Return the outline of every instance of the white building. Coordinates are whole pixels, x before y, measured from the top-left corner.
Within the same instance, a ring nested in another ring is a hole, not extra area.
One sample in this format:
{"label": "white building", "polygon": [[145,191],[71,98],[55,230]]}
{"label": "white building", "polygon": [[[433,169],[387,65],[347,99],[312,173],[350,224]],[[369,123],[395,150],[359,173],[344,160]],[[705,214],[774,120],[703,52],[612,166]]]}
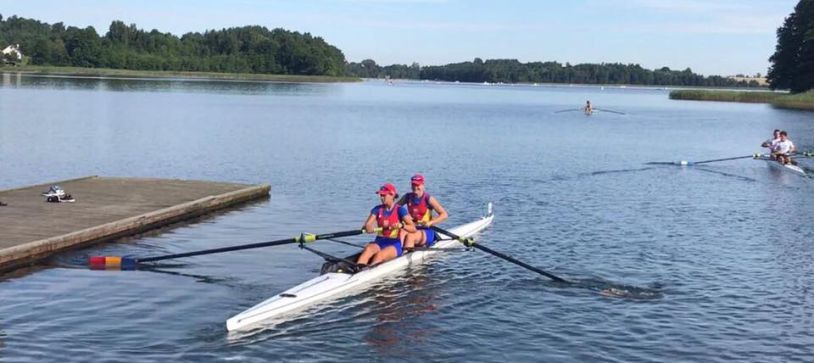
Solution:
{"label": "white building", "polygon": [[5,55],[11,54],[15,55],[18,61],[22,60],[23,56],[19,49],[19,44],[13,44],[8,46],[2,50],[2,54]]}

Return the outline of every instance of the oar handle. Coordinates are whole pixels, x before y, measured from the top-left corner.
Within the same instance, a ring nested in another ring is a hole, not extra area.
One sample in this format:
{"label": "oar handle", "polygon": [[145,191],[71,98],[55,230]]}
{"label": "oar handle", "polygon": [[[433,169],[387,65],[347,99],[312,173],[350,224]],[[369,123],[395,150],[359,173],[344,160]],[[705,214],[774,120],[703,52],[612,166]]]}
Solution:
{"label": "oar handle", "polygon": [[[433,225],[429,227],[429,228],[435,231],[448,236],[454,239],[459,241],[464,242],[465,240],[464,238],[444,229],[441,228],[434,225]],[[467,242],[474,243],[474,240],[471,238],[469,238],[465,241]],[[467,245],[467,243],[463,244]]]}
{"label": "oar handle", "polygon": [[[319,234],[315,236],[315,240],[320,240],[324,239],[337,238],[347,237],[367,233],[364,228],[360,229],[347,231],[323,234]],[[376,233],[382,230],[376,227],[372,233]]]}

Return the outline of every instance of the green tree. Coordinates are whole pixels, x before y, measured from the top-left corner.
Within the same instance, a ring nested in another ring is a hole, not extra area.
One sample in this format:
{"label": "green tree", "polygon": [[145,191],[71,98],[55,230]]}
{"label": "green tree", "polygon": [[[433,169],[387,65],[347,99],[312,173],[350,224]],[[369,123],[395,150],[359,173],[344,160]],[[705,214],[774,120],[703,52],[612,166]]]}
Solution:
{"label": "green tree", "polygon": [[9,18],[0,18],[0,43],[19,43],[24,53],[30,55],[34,64],[49,65],[70,65],[84,67],[102,67],[153,70],[206,71],[301,74],[310,75],[341,75],[345,73],[346,60],[343,53],[320,37],[279,29],[270,30],[260,26],[249,26],[185,34],[180,37],[154,29],[150,31],[141,30],[134,24],[126,25],[123,21],[113,20],[107,32],[101,37],[92,27],[82,29],[58,23],[51,25],[34,20],[13,16]]}
{"label": "green tree", "polygon": [[784,23],[777,31],[777,40],[776,51],[769,59],[772,64],[768,73],[767,78],[772,89],[788,89],[795,93],[802,92],[814,88],[814,0],[800,0],[791,14],[785,19]]}

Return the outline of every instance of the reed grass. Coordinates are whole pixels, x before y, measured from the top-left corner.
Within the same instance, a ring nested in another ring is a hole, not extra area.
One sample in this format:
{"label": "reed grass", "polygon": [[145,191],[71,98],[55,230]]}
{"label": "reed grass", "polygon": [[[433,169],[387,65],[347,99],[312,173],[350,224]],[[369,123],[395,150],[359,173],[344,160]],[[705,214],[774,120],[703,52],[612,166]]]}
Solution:
{"label": "reed grass", "polygon": [[791,94],[779,92],[763,91],[714,90],[700,90],[688,89],[686,90],[675,90],[670,92],[669,99],[680,100],[690,100],[709,101],[732,102],[759,103],[766,103],[778,108],[802,110],[810,110],[814,111],[814,91],[796,94]]}

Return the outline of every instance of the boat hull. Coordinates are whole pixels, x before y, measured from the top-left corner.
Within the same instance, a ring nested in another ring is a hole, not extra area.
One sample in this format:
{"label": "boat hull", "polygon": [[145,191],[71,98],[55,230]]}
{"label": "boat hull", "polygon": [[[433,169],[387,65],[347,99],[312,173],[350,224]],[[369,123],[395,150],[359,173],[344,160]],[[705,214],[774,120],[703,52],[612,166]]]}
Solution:
{"label": "boat hull", "polygon": [[[227,330],[231,331],[245,328],[260,322],[270,321],[277,317],[285,315],[290,312],[295,311],[366,285],[371,282],[380,280],[384,276],[412,265],[422,264],[428,259],[439,252],[431,248],[410,253],[372,268],[358,272],[354,274],[331,272],[323,274],[272,297],[228,319],[226,323]],[[471,236],[481,231],[490,225],[494,216],[490,213],[479,220],[452,228],[448,231],[463,237]],[[432,248],[446,248],[460,246],[459,242],[452,240],[444,240],[436,243]]]}
{"label": "boat hull", "polygon": [[760,158],[763,160],[767,161],[770,167],[772,168],[799,175],[804,177],[808,177],[808,174],[800,167],[796,165],[788,164],[785,165],[781,164],[775,160],[768,158]]}

